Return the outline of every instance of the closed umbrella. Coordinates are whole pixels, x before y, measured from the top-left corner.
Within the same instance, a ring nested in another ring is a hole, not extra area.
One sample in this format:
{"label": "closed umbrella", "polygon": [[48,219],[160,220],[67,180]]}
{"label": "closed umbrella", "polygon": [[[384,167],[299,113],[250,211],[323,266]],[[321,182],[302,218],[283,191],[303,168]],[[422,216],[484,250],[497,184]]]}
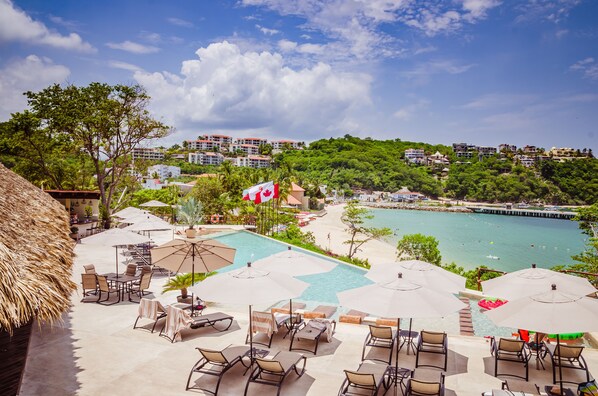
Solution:
{"label": "closed umbrella", "polygon": [[270,303],[299,297],[309,285],[309,284],[283,273],[254,268],[249,262],[246,267],[218,274],[208,278],[194,286],[193,290],[205,300],[230,304],[249,304],[249,326],[251,358],[253,357],[252,309],[252,305]]}
{"label": "closed umbrella", "polygon": [[208,273],[229,265],[233,263],[236,249],[232,248],[213,239],[186,239],[175,239],[150,250],[152,260],[152,264],[169,270],[175,272],[192,274],[192,285],[194,282],[194,273]]}
{"label": "closed umbrella", "polygon": [[139,205],[141,207],[169,207],[171,206],[158,200],[152,200],[150,201],[149,201]]}
{"label": "closed umbrella", "polygon": [[533,267],[513,272],[482,282],[482,287],[485,295],[503,298],[509,300],[513,300],[541,293],[550,290],[551,285],[555,283],[560,291],[580,296],[596,293],[597,290],[591,285],[587,279],[542,268],[537,268],[535,264],[532,264]]}
{"label": "closed umbrella", "polygon": [[119,272],[118,265],[118,246],[135,245],[150,242],[150,238],[131,231],[118,228],[113,228],[97,234],[92,235],[81,240],[82,244],[98,245],[105,246],[111,246],[116,248],[116,276],[118,277]]}
{"label": "closed umbrella", "polygon": [[[560,343],[559,334],[564,333],[597,331],[598,327],[598,300],[582,296],[561,291],[557,285],[553,284],[543,293],[509,302],[495,309],[486,312],[485,314],[498,326],[528,329],[532,329],[546,334],[557,333],[557,349]],[[563,385],[561,368],[559,365],[559,374],[561,391]]]}
{"label": "closed umbrella", "polygon": [[403,260],[405,261],[378,263],[373,264],[371,268],[366,275],[367,278],[375,282],[382,282],[396,278],[396,273],[401,272],[405,278],[413,282],[436,290],[457,293],[465,289],[466,278],[446,270],[439,266],[419,260]]}
{"label": "closed umbrella", "polygon": [[[442,317],[460,310],[467,306],[456,297],[449,293],[432,289],[412,282],[402,276],[402,273],[398,273],[398,278],[391,281],[364,286],[336,293],[341,305],[383,317],[397,318],[397,332],[400,327],[400,317],[413,318]],[[398,373],[398,346],[395,361],[395,373]]]}

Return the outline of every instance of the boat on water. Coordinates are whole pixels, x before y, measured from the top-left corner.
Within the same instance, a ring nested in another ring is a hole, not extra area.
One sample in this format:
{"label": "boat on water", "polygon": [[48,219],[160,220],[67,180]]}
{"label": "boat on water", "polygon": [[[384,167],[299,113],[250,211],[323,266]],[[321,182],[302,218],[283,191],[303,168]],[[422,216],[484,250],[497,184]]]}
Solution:
{"label": "boat on water", "polygon": [[492,255],[487,255],[486,258],[496,260],[500,260],[500,257]]}

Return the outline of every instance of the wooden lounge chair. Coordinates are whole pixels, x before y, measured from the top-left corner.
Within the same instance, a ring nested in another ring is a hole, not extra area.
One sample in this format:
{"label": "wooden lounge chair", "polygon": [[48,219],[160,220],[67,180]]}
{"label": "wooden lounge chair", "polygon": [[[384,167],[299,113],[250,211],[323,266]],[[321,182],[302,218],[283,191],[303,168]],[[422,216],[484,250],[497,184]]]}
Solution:
{"label": "wooden lounge chair", "polygon": [[[120,295],[119,297],[120,290],[109,285],[106,276],[96,275],[97,282],[98,286],[98,299],[96,302],[103,305],[112,305],[118,303],[120,299]],[[106,303],[110,298],[110,293],[116,293],[119,298],[115,301],[111,303]],[[106,294],[106,298],[103,300],[101,300],[102,296],[102,292]]]}
{"label": "wooden lounge chair", "polygon": [[[494,373],[495,377],[502,376],[509,376],[523,379],[527,381],[529,377],[529,361],[531,357],[531,354],[525,341],[505,338],[500,338],[498,343],[494,337],[492,337],[490,342],[491,346],[491,353],[494,357],[495,363],[495,368]],[[503,361],[519,363],[523,365],[525,369],[525,376],[508,373],[498,373],[498,362]]]}
{"label": "wooden lounge chair", "polygon": [[157,300],[153,300],[142,298],[140,301],[138,312],[138,316],[134,324],[133,330],[137,328],[137,324],[140,319],[144,318],[152,320],[154,322],[151,331],[153,333],[157,324],[159,320],[167,316],[167,312],[163,305]]}
{"label": "wooden lounge chair", "polygon": [[[250,375],[246,385],[244,395],[246,395],[251,382],[256,383],[275,386],[277,387],[277,396],[280,395],[282,384],[289,373],[293,370],[300,378],[305,371],[306,363],[306,357],[302,354],[291,352],[286,352],[280,351],[270,359],[257,358],[255,361],[257,365]],[[297,368],[301,361],[303,361],[301,369]]]}
{"label": "wooden lounge chair", "polygon": [[427,381],[415,378],[415,373],[413,370],[411,377],[407,382],[407,386],[405,396],[444,396],[445,392],[444,381],[444,373],[440,373],[440,381]]}
{"label": "wooden lounge chair", "polygon": [[[335,331],[336,323],[334,320],[320,319],[313,319],[306,323],[303,322],[293,330],[289,350],[299,350],[313,353],[315,356],[317,353],[320,338],[324,335],[329,343],[330,342]],[[313,350],[298,347],[292,348],[296,340],[303,340],[314,341],[315,345]]]}
{"label": "wooden lounge chair", "polygon": [[387,390],[391,384],[390,371],[390,366],[378,363],[361,363],[359,367],[356,371],[344,370],[346,377],[341,385],[338,394],[339,396],[352,395],[362,395],[366,394],[373,395],[377,395],[379,391],[383,388]]}
{"label": "wooden lounge chair", "polygon": [[[186,386],[186,390],[193,389],[198,389],[211,394],[217,395],[220,384],[224,374],[236,364],[243,361],[243,357],[247,357],[250,349],[249,346],[234,346],[230,345],[220,351],[201,348],[196,348],[202,356],[200,360],[194,365],[190,372]],[[190,386],[191,379],[194,373],[212,375],[218,377],[216,388],[213,390],[202,388],[198,386]]]}
{"label": "wooden lounge chair", "polygon": [[[448,355],[448,341],[447,334],[443,333],[426,331],[421,331],[416,350],[416,363],[415,367],[431,367],[440,368],[446,372]],[[444,362],[442,366],[438,366],[429,364],[420,364],[419,361],[421,353],[437,354],[444,355]]]}
{"label": "wooden lounge chair", "polygon": [[364,342],[361,360],[365,360],[365,355],[366,347],[379,348],[384,348],[389,350],[389,355],[388,360],[384,360],[377,358],[368,358],[368,360],[374,360],[384,362],[390,365],[392,360],[392,351],[397,340],[397,331],[391,328],[393,327],[369,325],[369,333]]}
{"label": "wooden lounge chair", "polygon": [[[590,376],[587,364],[582,355],[583,346],[572,346],[560,344],[559,343],[558,348],[556,344],[546,344],[547,349],[552,361],[553,375],[553,383],[556,384],[557,380],[556,375],[557,369],[560,365],[562,371],[566,369],[584,370],[586,374],[586,381],[590,382]],[[576,383],[580,381],[573,382],[562,379],[563,382]]]}
{"label": "wooden lounge chair", "polygon": [[97,279],[95,274],[83,273],[85,274],[81,274],[82,279],[82,283],[83,297],[81,301],[85,301],[85,297],[92,295],[96,295],[98,291]]}

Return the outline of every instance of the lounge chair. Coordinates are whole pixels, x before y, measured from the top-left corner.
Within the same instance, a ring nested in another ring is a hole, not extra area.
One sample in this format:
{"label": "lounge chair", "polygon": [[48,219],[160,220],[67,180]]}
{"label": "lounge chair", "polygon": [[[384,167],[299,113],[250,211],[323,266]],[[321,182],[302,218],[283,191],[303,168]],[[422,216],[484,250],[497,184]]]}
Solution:
{"label": "lounge chair", "polygon": [[[308,322],[303,322],[293,330],[289,350],[299,350],[313,353],[315,356],[317,353],[318,347],[321,336],[324,335],[327,341],[331,343],[336,326],[336,321],[325,319],[313,319]],[[293,348],[294,340],[306,340],[315,342],[314,350],[297,347]]]}
{"label": "lounge chair", "polygon": [[157,322],[161,319],[167,316],[167,312],[163,305],[157,300],[153,299],[153,300],[142,298],[140,301],[138,312],[138,316],[134,324],[133,329],[136,329],[138,321],[143,318],[149,319],[154,321],[151,331],[153,333],[155,329]]}
{"label": "lounge chair", "polygon": [[[415,367],[430,367],[439,368],[446,371],[447,367],[448,351],[448,341],[447,334],[443,333],[426,331],[421,331],[416,350],[416,362]],[[439,366],[427,364],[420,364],[419,361],[421,353],[439,354],[444,356],[444,362],[442,366]]]}
{"label": "lounge chair", "polygon": [[92,264],[86,264],[88,265],[83,265],[83,267],[86,275],[87,274],[96,274],[95,266]]}
{"label": "lounge chair", "polygon": [[[118,303],[120,299],[120,290],[109,285],[106,276],[96,275],[97,282],[98,286],[98,299],[96,302],[103,305],[112,305]],[[115,302],[110,303],[106,303],[110,298],[110,293],[116,293],[119,297]],[[102,293],[106,293],[106,298],[101,301]]]}
{"label": "lounge chair", "polygon": [[[557,379],[556,372],[559,365],[561,369],[561,374],[564,369],[584,370],[586,374],[586,381],[590,382],[590,375],[587,364],[582,355],[583,346],[572,346],[560,344],[559,343],[558,348],[556,344],[546,344],[547,349],[552,361],[553,375],[553,383],[557,384]],[[563,382],[576,383],[580,381],[573,382],[565,380],[561,378]]]}
{"label": "lounge chair", "polygon": [[[254,311],[252,313],[252,318],[251,331],[254,335],[253,343],[260,344],[269,347],[270,349],[274,333],[278,332],[279,325],[276,320],[275,316],[272,312]],[[262,333],[266,335],[268,341],[267,343],[255,340],[255,333]],[[246,342],[248,344],[250,336],[249,331],[246,338]]]}
{"label": "lounge chair", "polygon": [[445,392],[444,381],[444,373],[440,373],[440,381],[430,381],[413,378],[415,377],[415,373],[413,370],[411,377],[407,382],[407,386],[405,394],[407,396],[444,396]]}
{"label": "lounge chair", "polygon": [[[525,341],[504,338],[500,338],[498,343],[493,336],[490,341],[491,349],[491,353],[494,357],[495,363],[494,377],[498,377],[500,375],[505,376],[509,376],[523,379],[527,381],[529,377],[529,361],[531,357],[531,354]],[[523,365],[525,369],[525,376],[520,376],[515,374],[503,373],[498,372],[498,361],[505,361],[519,363]]]}
{"label": "lounge chair", "polygon": [[132,283],[129,292],[137,294],[140,299],[145,295],[149,293],[146,291],[150,288],[151,279],[153,274],[150,272],[148,273],[142,273],[139,283]]}
{"label": "lounge chair", "polygon": [[[189,328],[194,329],[209,326],[219,331],[226,331],[231,325],[233,320],[232,316],[219,312],[198,316],[200,317],[191,317],[187,311],[173,305],[166,306],[167,319],[163,327],[160,332],[160,336],[167,338],[173,342],[182,340],[181,331]],[[219,323],[228,321],[228,325],[223,329],[215,326]]]}
{"label": "lounge chair", "polygon": [[[202,356],[200,360],[194,365],[190,372],[186,386],[186,390],[193,389],[198,389],[212,394],[217,395],[220,384],[224,374],[236,364],[243,361],[243,358],[247,356],[250,350],[249,346],[234,346],[230,345],[220,351],[201,348],[196,348]],[[218,380],[215,390],[211,390],[190,385],[191,377],[195,373],[217,376]]]}
{"label": "lounge chair", "polygon": [[96,275],[92,274],[85,273],[81,274],[82,280],[81,285],[82,283],[83,297],[81,301],[84,301],[86,296],[97,294],[98,290]]}
{"label": "lounge chair", "polygon": [[393,327],[369,325],[369,333],[364,342],[361,360],[365,360],[365,355],[366,347],[381,348],[389,349],[389,355],[388,360],[384,360],[377,358],[368,358],[368,360],[374,360],[384,362],[390,365],[392,360],[392,351],[397,340],[397,331],[391,328]]}
{"label": "lounge chair", "polygon": [[331,318],[337,310],[337,306],[331,306],[321,305],[316,307],[313,311],[305,311],[302,316],[307,319],[308,319]]}
{"label": "lounge chair", "polygon": [[[291,352],[286,352],[280,351],[270,359],[256,358],[256,367],[249,376],[245,389],[244,395],[246,395],[251,382],[256,383],[275,386],[277,387],[277,395],[280,395],[281,388],[283,382],[291,371],[295,371],[298,377],[301,377],[305,371],[306,363],[306,357],[302,354]],[[297,368],[301,361],[303,361],[301,369]]]}
{"label": "lounge chair", "polygon": [[391,382],[390,371],[390,366],[378,363],[364,363],[362,362],[356,371],[344,370],[346,377],[343,382],[338,393],[339,396],[352,395],[362,395],[366,394],[377,395],[379,391],[383,388],[386,390],[390,387]]}

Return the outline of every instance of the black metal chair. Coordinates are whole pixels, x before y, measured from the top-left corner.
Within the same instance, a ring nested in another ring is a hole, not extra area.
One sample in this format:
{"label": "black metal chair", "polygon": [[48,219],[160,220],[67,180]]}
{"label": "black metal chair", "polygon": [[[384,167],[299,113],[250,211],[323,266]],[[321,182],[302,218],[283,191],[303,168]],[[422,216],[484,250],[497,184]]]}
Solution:
{"label": "black metal chair", "polygon": [[[280,351],[270,359],[265,359],[259,358],[255,359],[256,367],[249,376],[245,389],[244,395],[247,395],[250,383],[256,383],[275,386],[277,387],[277,395],[280,394],[283,382],[289,374],[293,371],[300,377],[304,374],[306,365],[306,357],[300,353]],[[301,369],[298,367],[301,361],[303,361]]]}
{"label": "black metal chair", "polygon": [[[430,367],[439,368],[446,371],[447,367],[448,351],[448,338],[446,333],[433,332],[427,331],[421,331],[416,350],[416,363],[415,367]],[[421,353],[436,354],[444,355],[444,361],[442,366],[427,364],[420,364],[419,362]]]}
{"label": "black metal chair", "polygon": [[383,326],[369,325],[369,333],[366,338],[363,346],[361,360],[365,360],[366,347],[389,349],[389,355],[388,360],[384,360],[377,358],[368,358],[368,360],[373,360],[391,364],[392,358],[392,351],[397,339],[398,333],[388,326]]}
{"label": "black metal chair", "polygon": [[[249,346],[234,346],[230,345],[220,351],[200,348],[196,348],[202,356],[200,360],[194,365],[190,372],[186,386],[186,390],[193,389],[198,389],[212,394],[217,395],[221,381],[225,373],[238,363],[242,361],[244,357],[248,356],[249,350]],[[205,374],[219,377],[214,391],[196,386],[190,386],[191,377],[195,373]]]}
{"label": "black metal chair", "polygon": [[407,383],[406,396],[444,396],[445,392],[444,379],[444,374],[440,372],[440,377],[439,381],[430,381],[418,379],[414,378],[415,374],[414,370],[412,374]]}
{"label": "black metal chair", "polygon": [[[117,303],[120,301],[120,290],[109,285],[106,276],[96,275],[97,282],[98,286],[98,299],[96,302],[103,305],[112,305]],[[110,298],[111,293],[116,293],[119,297],[116,301],[111,303],[106,303]],[[103,300],[101,300],[102,296],[102,292],[106,294],[106,298]]]}
{"label": "black metal chair", "polygon": [[[494,357],[495,363],[494,377],[503,376],[509,376],[523,379],[527,382],[529,375],[529,363],[531,356],[529,349],[525,341],[505,338],[500,338],[497,343],[496,339],[493,336],[490,341],[491,353]],[[500,361],[513,362],[522,364],[525,369],[525,376],[522,376],[510,373],[498,373],[498,362]]]}
{"label": "black metal chair", "polygon": [[388,390],[392,381],[390,375],[390,366],[378,363],[366,363],[362,362],[356,371],[344,370],[346,377],[342,384],[338,393],[339,396],[360,395],[368,394],[373,396],[378,394],[381,389]]}
{"label": "black metal chair", "polygon": [[[556,375],[557,369],[560,365],[561,373],[563,369],[572,369],[585,371],[586,375],[586,381],[590,382],[590,375],[587,364],[582,355],[583,346],[572,346],[560,344],[558,346],[554,344],[547,344],[546,346],[552,362],[553,374],[553,384],[557,383]],[[580,381],[567,381],[562,379],[563,382],[572,383],[577,383]]]}

